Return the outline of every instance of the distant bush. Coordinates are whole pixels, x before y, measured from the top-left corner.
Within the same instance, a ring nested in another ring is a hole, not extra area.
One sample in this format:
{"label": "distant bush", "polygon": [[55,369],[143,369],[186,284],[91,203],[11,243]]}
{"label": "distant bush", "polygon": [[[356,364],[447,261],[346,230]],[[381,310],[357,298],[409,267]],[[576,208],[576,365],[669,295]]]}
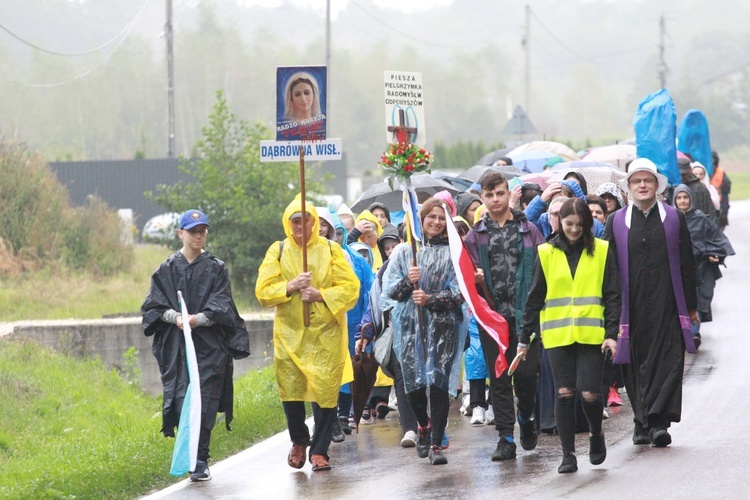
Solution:
{"label": "distant bush", "polygon": [[118,271],[128,269],[132,261],[132,249],[121,242],[122,224],[117,213],[96,197],[92,197],[86,207],[72,207],[65,187],[61,185],[47,163],[38,155],[29,150],[25,144],[5,138],[0,138],[0,212],[3,216],[3,221],[0,225],[0,252],[3,256],[0,273],[6,275],[60,263],[70,268],[84,270],[97,275],[109,275]]}

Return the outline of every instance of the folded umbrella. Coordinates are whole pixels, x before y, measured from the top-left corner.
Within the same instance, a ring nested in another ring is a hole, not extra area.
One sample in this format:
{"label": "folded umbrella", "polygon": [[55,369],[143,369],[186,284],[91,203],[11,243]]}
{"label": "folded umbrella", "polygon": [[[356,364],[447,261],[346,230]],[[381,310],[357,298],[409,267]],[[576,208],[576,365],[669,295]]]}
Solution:
{"label": "folded umbrella", "polygon": [[356,354],[352,357],[352,362],[354,374],[354,379],[351,385],[352,402],[354,415],[354,422],[358,433],[359,423],[365,406],[366,406],[377,377],[378,364],[371,354],[364,353]]}

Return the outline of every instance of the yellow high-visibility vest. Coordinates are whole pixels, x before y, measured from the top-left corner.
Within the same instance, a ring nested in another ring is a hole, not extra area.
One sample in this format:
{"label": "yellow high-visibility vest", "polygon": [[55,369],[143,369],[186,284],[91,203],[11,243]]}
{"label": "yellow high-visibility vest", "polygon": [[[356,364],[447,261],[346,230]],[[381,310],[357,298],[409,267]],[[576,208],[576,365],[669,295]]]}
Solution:
{"label": "yellow high-visibility vest", "polygon": [[594,255],[590,255],[584,249],[577,267],[575,278],[572,277],[565,253],[561,250],[547,243],[538,247],[538,254],[547,284],[547,293],[544,306],[540,314],[540,323],[541,337],[545,348],[561,347],[575,343],[588,344],[601,344],[605,338],[604,319],[604,307],[602,297],[602,290],[608,246],[608,242],[600,239],[595,239]]}

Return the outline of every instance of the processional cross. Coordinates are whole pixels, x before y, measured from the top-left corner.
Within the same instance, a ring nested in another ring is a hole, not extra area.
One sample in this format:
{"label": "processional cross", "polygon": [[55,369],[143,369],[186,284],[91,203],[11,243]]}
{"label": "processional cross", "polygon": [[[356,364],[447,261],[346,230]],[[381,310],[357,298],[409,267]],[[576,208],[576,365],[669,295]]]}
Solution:
{"label": "processional cross", "polygon": [[403,109],[398,109],[399,121],[399,125],[392,125],[387,127],[387,131],[393,133],[396,143],[401,144],[405,144],[411,141],[406,141],[410,134],[416,134],[419,130],[415,127],[410,127],[406,126],[405,113]]}

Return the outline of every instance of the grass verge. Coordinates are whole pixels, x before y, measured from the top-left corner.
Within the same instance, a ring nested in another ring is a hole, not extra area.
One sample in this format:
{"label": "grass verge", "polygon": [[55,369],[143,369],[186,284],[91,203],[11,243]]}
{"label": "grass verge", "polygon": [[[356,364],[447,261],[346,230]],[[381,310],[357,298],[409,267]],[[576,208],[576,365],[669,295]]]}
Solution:
{"label": "grass verge", "polygon": [[[135,246],[133,269],[110,277],[96,278],[83,272],[67,271],[52,272],[49,268],[0,279],[0,321],[38,320],[74,318],[79,319],[98,319],[106,315],[138,313],[149,288],[151,275],[171,252],[166,246],[148,244]],[[240,311],[257,310],[258,305],[250,294],[235,292],[235,300]]]}
{"label": "grass verge", "polygon": [[[0,341],[0,430],[0,498],[133,498],[153,490],[165,487],[179,480],[168,475],[174,440],[161,437],[161,402],[124,381],[112,370],[108,370],[97,360],[74,359],[54,352],[34,342]],[[227,432],[222,422],[217,423],[212,435],[211,453],[214,461],[227,457],[285,428],[285,420],[276,389],[271,367],[247,375],[235,382],[235,419],[232,432]]]}

